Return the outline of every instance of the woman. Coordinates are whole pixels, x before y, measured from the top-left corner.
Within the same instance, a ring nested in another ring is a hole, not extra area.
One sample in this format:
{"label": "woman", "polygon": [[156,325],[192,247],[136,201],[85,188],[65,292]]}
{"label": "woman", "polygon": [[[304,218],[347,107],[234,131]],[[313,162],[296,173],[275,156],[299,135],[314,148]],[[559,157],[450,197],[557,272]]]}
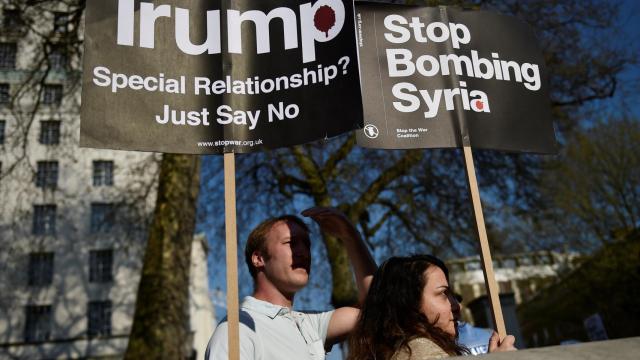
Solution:
{"label": "woman", "polygon": [[[448,285],[448,270],[442,261],[430,255],[417,255],[409,257],[393,257],[384,262],[376,272],[349,344],[349,360],[415,360],[430,359],[467,354],[467,350],[456,343],[457,323],[460,313],[460,307]],[[497,334],[493,333],[489,345],[489,352],[515,350],[513,336],[507,336],[500,344]]]}

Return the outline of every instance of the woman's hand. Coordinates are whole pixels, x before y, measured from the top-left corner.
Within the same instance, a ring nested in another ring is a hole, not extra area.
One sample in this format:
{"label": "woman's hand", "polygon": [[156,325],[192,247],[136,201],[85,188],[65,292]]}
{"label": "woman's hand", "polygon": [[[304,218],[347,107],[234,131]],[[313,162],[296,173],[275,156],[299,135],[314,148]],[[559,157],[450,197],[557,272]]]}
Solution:
{"label": "woman's hand", "polygon": [[498,334],[494,331],[489,341],[489,353],[496,352],[515,351],[518,349],[514,346],[515,338],[511,335],[507,335],[501,342]]}

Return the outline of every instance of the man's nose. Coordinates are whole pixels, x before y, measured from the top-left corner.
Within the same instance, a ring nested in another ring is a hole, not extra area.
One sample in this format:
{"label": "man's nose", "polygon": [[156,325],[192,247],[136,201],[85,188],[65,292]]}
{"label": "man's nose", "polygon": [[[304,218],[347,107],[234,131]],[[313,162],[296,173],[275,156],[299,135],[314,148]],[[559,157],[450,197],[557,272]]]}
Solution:
{"label": "man's nose", "polygon": [[306,258],[310,257],[310,250],[303,241],[299,241],[295,242],[292,250],[294,255],[295,256],[299,258]]}

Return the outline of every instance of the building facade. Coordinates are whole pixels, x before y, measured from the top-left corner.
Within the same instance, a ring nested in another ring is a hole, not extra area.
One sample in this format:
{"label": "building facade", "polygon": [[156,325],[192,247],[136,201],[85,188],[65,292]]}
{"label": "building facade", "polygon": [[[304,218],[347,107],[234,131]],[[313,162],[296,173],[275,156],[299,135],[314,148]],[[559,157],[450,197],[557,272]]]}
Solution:
{"label": "building facade", "polygon": [[[0,42],[0,358],[119,358],[125,351],[132,322],[149,221],[155,202],[159,159],[157,154],[79,148],[80,108],[80,85],[82,22],[78,17],[82,12],[65,2],[38,2],[2,0]],[[203,237],[196,237],[193,248],[190,290],[190,308],[194,351],[202,352],[213,329],[214,313],[208,292],[206,256],[206,242]]]}
{"label": "building facade", "polygon": [[[576,256],[547,251],[543,251],[503,256],[499,255],[493,257],[493,264],[495,276],[501,295],[512,294],[516,306],[532,298],[544,287],[554,282],[560,274],[569,270]],[[480,258],[479,256],[469,257],[451,260],[447,262],[451,275],[451,280],[454,291],[463,297],[463,317],[467,322],[475,323],[471,311],[467,305],[476,299],[486,295],[485,281]]]}

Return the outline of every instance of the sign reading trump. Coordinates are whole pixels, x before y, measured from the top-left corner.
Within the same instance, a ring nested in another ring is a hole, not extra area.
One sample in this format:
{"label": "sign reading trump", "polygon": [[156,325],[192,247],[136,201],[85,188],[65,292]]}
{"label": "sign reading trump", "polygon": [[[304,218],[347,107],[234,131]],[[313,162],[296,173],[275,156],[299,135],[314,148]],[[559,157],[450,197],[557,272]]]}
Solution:
{"label": "sign reading trump", "polygon": [[200,0],[170,0],[150,2],[131,0],[87,1],[85,52],[82,101],[81,145],[89,147],[183,153],[245,152],[298,144],[339,134],[362,126],[362,110],[353,18],[353,2],[338,0],[300,1]]}

